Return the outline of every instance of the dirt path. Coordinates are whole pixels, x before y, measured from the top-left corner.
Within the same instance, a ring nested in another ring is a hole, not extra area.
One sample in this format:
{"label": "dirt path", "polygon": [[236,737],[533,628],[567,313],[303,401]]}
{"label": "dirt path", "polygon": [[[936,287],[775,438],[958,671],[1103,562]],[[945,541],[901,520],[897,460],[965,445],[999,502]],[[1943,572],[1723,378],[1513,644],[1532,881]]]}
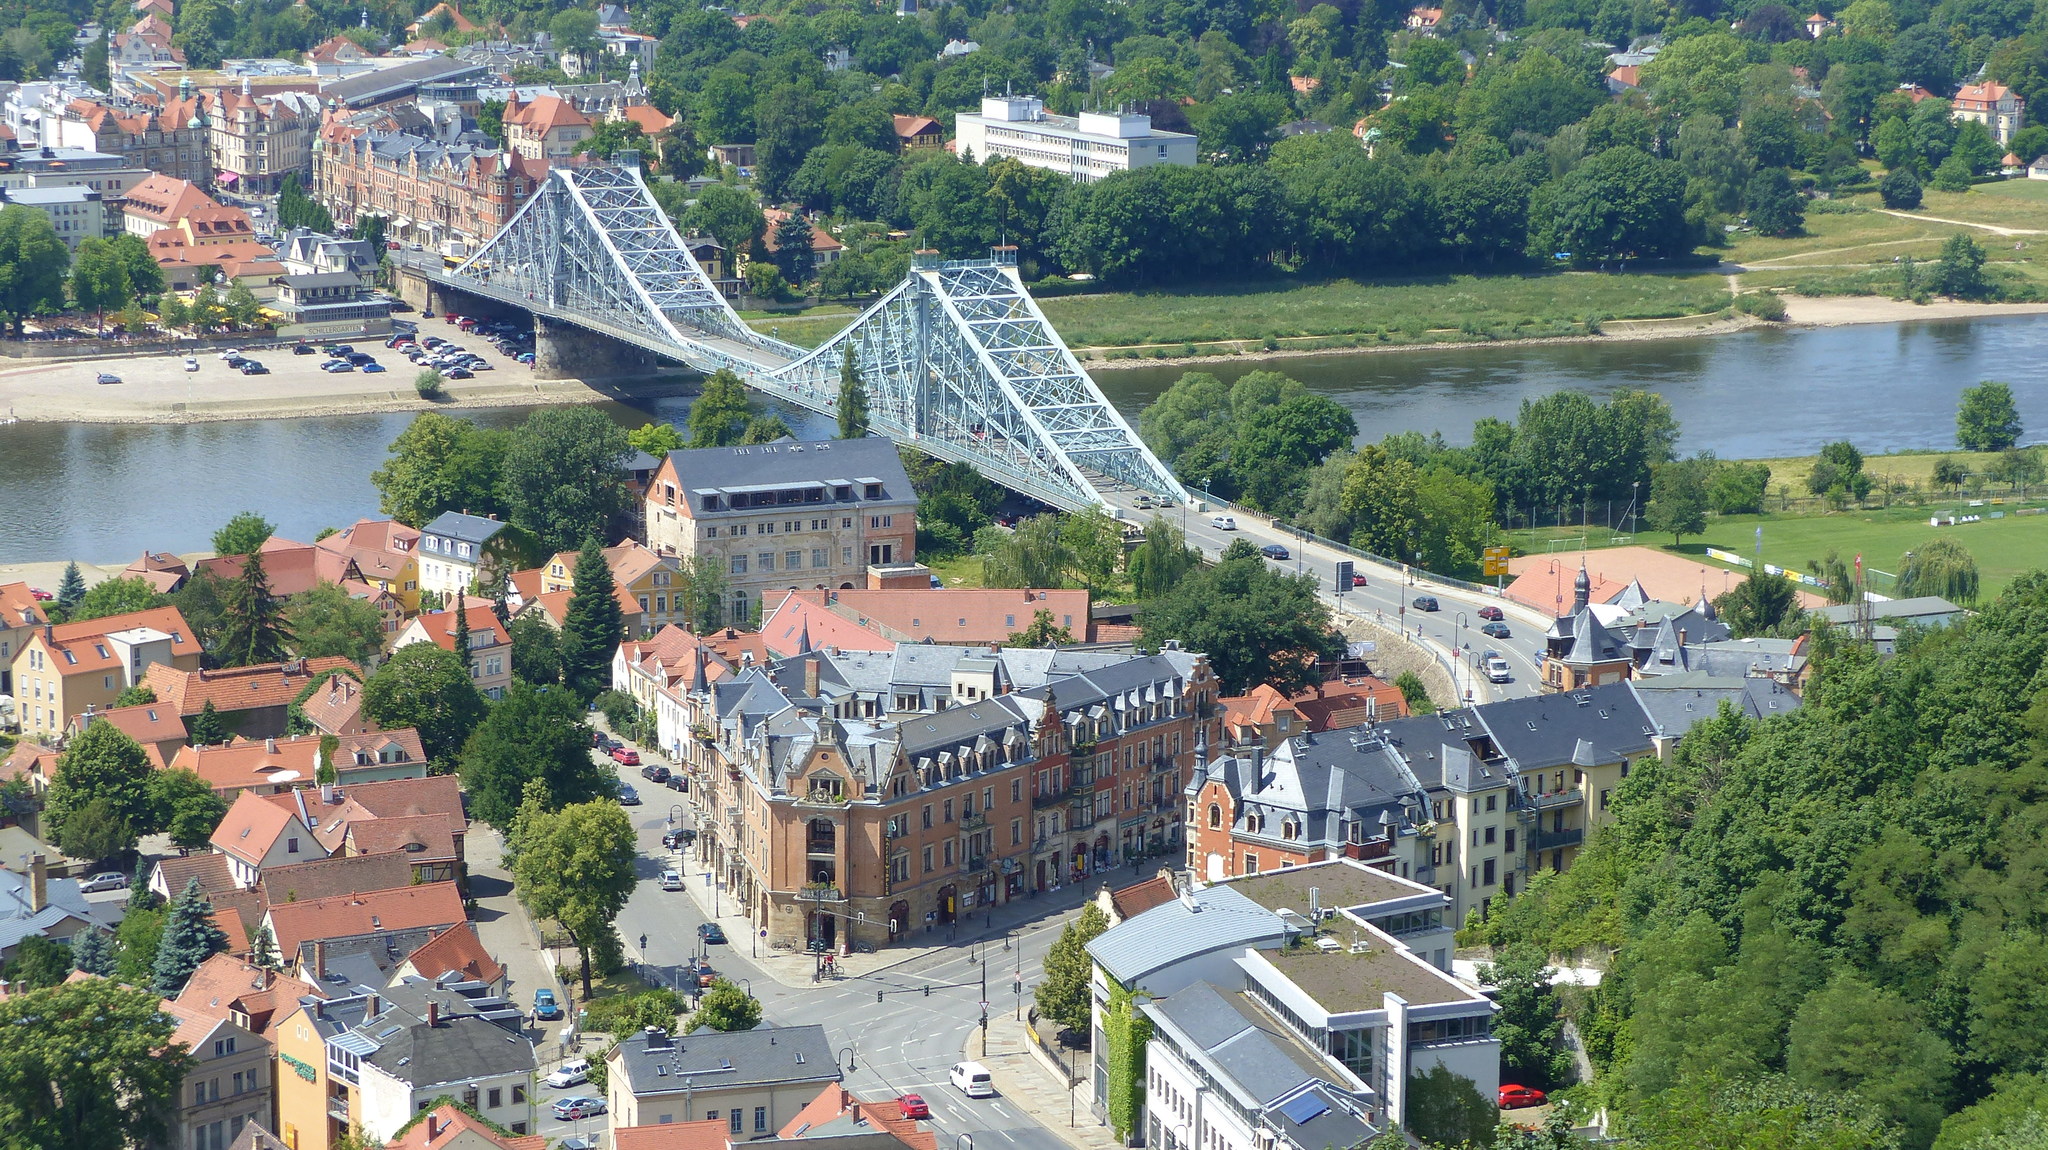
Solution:
{"label": "dirt path", "polygon": [[2048,229],[2035,229],[2015,228],[1880,208],[1874,210],[1880,213],[1900,218],[1939,224],[1975,228],[2001,236],[2020,236],[2048,234]]}

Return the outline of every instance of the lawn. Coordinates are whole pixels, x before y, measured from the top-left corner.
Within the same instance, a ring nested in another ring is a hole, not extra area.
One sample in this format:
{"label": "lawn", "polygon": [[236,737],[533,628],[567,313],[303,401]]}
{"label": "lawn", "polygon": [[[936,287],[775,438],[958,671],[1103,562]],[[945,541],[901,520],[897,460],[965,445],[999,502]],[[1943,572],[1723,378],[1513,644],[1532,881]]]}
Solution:
{"label": "lawn", "polygon": [[2048,180],[2010,179],[1976,186],[1964,193],[1949,193],[1926,188],[1922,206],[1915,210],[1920,214],[2022,229],[2048,230]]}
{"label": "lawn", "polygon": [[1586,320],[1667,318],[1713,312],[1728,305],[1724,278],[1713,274],[1646,274],[1543,273],[1487,276],[1447,275],[1369,282],[1345,279],[1308,283],[1261,282],[1048,299],[1040,305],[1072,346],[1123,347],[1228,341],[1264,341],[1362,334],[1397,342],[1430,342],[1442,337],[1480,339],[1566,333]]}
{"label": "lawn", "polygon": [[1803,234],[1789,237],[1772,237],[1749,233],[1740,234],[1723,254],[1728,261],[1745,265],[1865,264],[1903,254],[1932,255],[1957,227],[1901,218],[1874,211],[1843,214],[1808,213]]}

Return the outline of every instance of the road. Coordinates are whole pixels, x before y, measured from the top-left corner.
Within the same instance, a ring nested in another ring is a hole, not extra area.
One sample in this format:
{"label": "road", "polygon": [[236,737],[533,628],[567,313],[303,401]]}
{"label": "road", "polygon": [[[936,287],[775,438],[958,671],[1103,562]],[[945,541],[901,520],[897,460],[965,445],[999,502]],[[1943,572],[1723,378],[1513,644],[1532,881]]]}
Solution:
{"label": "road", "polygon": [[[951,1150],[963,1134],[986,1150],[1069,1150],[1069,1145],[1007,1098],[969,1099],[947,1084],[947,1070],[959,1060],[981,1016],[984,959],[991,1014],[1028,1009],[1045,953],[1074,909],[1072,903],[1046,902],[1045,916],[1006,937],[913,953],[912,959],[868,974],[799,987],[787,986],[765,973],[748,952],[750,940],[733,934],[734,944],[700,946],[696,928],[708,919],[690,894],[660,890],[660,872],[679,865],[679,856],[661,846],[674,802],[685,797],[644,780],[636,767],[613,767],[621,781],[634,786],[646,803],[627,808],[638,833],[640,883],[617,922],[629,958],[639,960],[649,979],[675,986],[696,954],[706,951],[717,972],[762,1000],[765,1020],[778,1026],[822,1022],[845,1068],[847,1089],[864,1100],[892,1099],[906,1092],[920,1093],[931,1106],[940,1148]],[[541,1088],[538,1132],[553,1139],[605,1129],[604,1117],[567,1123],[553,1118],[550,1107],[558,1097],[597,1093],[586,1086],[559,1090]],[[704,888],[703,871],[685,872],[692,892]],[[681,825],[695,826],[686,806]]]}
{"label": "road", "polygon": [[[1397,633],[1422,638],[1438,661],[1447,665],[1454,651],[1459,653],[1458,686],[1477,702],[1537,694],[1541,680],[1537,664],[1550,620],[1541,613],[1491,594],[1478,594],[1434,582],[1428,575],[1407,576],[1398,568],[1372,563],[1275,528],[1270,519],[1225,508],[1200,513],[1183,504],[1159,510],[1139,509],[1132,491],[1109,496],[1129,520],[1141,524],[1160,517],[1177,525],[1191,544],[1213,559],[1238,538],[1260,546],[1276,544],[1289,550],[1290,559],[1271,563],[1291,573],[1315,575],[1324,600],[1340,613],[1379,623]],[[1495,685],[1474,671],[1477,657],[1486,650],[1498,650],[1511,666],[1513,681]],[[1505,640],[1482,635],[1478,608],[1488,605],[1501,607],[1511,634]],[[1339,560],[1352,559],[1356,573],[1366,577],[1367,585],[1336,593],[1335,566]],[[1442,609],[1435,612],[1420,611],[1411,604],[1418,595],[1434,596]],[[1235,524],[1231,529],[1216,526],[1219,514]]]}

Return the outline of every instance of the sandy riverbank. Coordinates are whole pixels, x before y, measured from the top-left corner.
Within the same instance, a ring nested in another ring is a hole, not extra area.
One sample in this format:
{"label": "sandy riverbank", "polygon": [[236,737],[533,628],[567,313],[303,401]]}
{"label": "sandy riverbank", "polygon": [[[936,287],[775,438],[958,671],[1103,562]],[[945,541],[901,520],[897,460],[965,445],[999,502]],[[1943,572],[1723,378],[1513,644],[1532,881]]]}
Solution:
{"label": "sandy riverbank", "polygon": [[[471,379],[446,381],[444,400],[419,399],[412,384],[419,369],[378,340],[358,344],[388,369],[379,373],[320,371],[324,355],[294,356],[288,347],[251,350],[270,374],[245,376],[226,367],[211,351],[197,356],[198,371],[186,372],[184,355],[144,355],[82,361],[32,362],[0,370],[0,421],[92,423],[173,423],[347,415],[391,411],[455,410],[604,402],[623,398],[621,389],[578,380],[535,380],[530,368],[502,355],[479,339],[467,344],[494,365]],[[675,374],[631,388],[635,396],[683,391],[690,383]],[[101,371],[120,376],[121,384],[96,384]]]}
{"label": "sandy riverbank", "polygon": [[1825,327],[1883,323],[2038,315],[2048,314],[2048,303],[1975,303],[1951,300],[1939,300],[1924,304],[1873,296],[1853,296],[1807,297],[1785,296],[1788,323],[1799,326]]}

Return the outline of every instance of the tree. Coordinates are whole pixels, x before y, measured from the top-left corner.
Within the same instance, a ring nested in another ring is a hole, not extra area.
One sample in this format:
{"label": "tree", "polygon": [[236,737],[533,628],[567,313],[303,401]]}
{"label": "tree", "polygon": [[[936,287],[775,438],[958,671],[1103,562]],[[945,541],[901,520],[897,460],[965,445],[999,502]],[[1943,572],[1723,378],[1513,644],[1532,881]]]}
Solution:
{"label": "tree", "polygon": [[565,686],[586,702],[610,685],[612,660],[624,635],[624,623],[613,574],[595,536],[587,538],[573,568],[574,584],[566,611],[561,640],[562,678]]}
{"label": "tree", "polygon": [[48,1150],[114,1150],[159,1143],[166,1136],[185,1078],[194,1064],[190,1052],[171,1043],[176,1022],[159,1008],[160,996],[104,979],[86,979],[9,997],[0,1003],[0,1031],[10,1035],[0,1055],[0,1121],[10,1145]]}
{"label": "tree", "polygon": [[5,965],[4,978],[10,985],[10,991],[29,990],[56,985],[63,982],[73,970],[72,953],[65,945],[38,934],[31,934],[20,941],[13,956]]}
{"label": "tree", "polygon": [[1632,1116],[1631,1128],[1642,1144],[1670,1150],[1878,1150],[1897,1150],[1899,1136],[1876,1107],[1854,1095],[1805,1090],[1781,1075],[1762,1075],[1728,1085],[1709,1079],[1693,1080],[1650,1101]]}
{"label": "tree", "polygon": [[1730,590],[1713,600],[1714,607],[1737,638],[1765,635],[1799,613],[1793,584],[1785,578],[1759,572],[1749,576]]}
{"label": "tree", "polygon": [[460,771],[473,816],[503,830],[518,812],[528,780],[543,785],[543,809],[547,811],[609,795],[614,787],[609,777],[590,757],[590,733],[583,721],[583,705],[565,691],[543,691],[516,681],[463,745]]}
{"label": "tree", "polygon": [[420,413],[389,446],[386,464],[369,476],[379,493],[382,512],[410,526],[421,527],[446,510],[466,510],[473,514],[492,514],[506,509],[497,492],[510,433],[480,429],[470,422],[433,412]]}
{"label": "tree", "polygon": [[1536,192],[1530,207],[1530,256],[1541,259],[1567,253],[1574,264],[1583,265],[1630,258],[1680,256],[1690,251],[1698,241],[1697,228],[1685,218],[1686,173],[1676,162],[1656,159],[1636,148],[1616,147],[1602,152]]}
{"label": "tree", "polygon": [[693,1028],[707,1026],[719,1032],[737,1032],[751,1030],[760,1024],[763,1012],[762,1003],[726,978],[718,978],[700,997],[697,1011],[691,1019]]}
{"label": "tree", "polygon": [[726,249],[729,259],[736,260],[751,249],[766,232],[766,218],[759,205],[748,192],[725,184],[713,184],[705,188],[686,217],[688,227],[708,233]]}
{"label": "tree", "polygon": [[229,286],[223,305],[229,319],[237,327],[254,327],[259,319],[261,305],[249,287],[238,281]]}
{"label": "tree", "polygon": [[2013,447],[2022,432],[2022,426],[2010,386],[2003,383],[1988,380],[1962,391],[1957,418],[1957,437],[1959,446],[1964,450],[1981,452],[1998,451]]}
{"label": "tree", "polygon": [[611,160],[618,152],[628,150],[639,152],[650,161],[653,159],[651,143],[640,125],[630,120],[602,120],[595,127],[592,134],[577,143],[572,150],[574,154],[589,154],[601,160]]}
{"label": "tree", "polygon": [[1712,461],[1694,459],[1664,463],[1653,469],[1650,498],[1645,507],[1645,522],[1655,531],[1672,533],[1675,547],[1685,534],[1701,535],[1706,530],[1707,483]]}
{"label": "tree", "polygon": [[262,554],[260,550],[247,554],[238,577],[230,582],[228,599],[223,606],[221,633],[213,649],[214,656],[223,666],[236,667],[283,661],[289,652],[294,637],[284,617],[281,601],[271,594]]}
{"label": "tree", "polygon": [[65,305],[64,282],[71,255],[57,235],[50,217],[38,208],[11,203],[0,210],[0,267],[10,271],[0,282],[0,321],[12,321],[15,335],[23,335],[23,321],[29,316],[59,312]]}
{"label": "tree", "polygon": [[1396,678],[1394,684],[1402,694],[1404,703],[1412,714],[1427,714],[1435,712],[1438,708],[1430,697],[1426,685],[1419,675],[1410,670],[1401,672]]}
{"label": "tree", "polygon": [[1950,456],[1943,456],[1935,461],[1931,475],[1932,482],[1939,487],[1947,488],[1953,491],[1959,489],[1968,478],[1968,470],[1958,461]]}
{"label": "tree", "polygon": [[1458,1146],[1488,1144],[1499,1113],[1492,1101],[1481,1095],[1472,1081],[1437,1062],[1427,1072],[1409,1075],[1407,1106],[1408,1126],[1413,1132],[1438,1144]]}
{"label": "tree", "polygon": [[1983,274],[1985,255],[1982,248],[1968,235],[1958,232],[1945,241],[1929,287],[1936,293],[1959,299],[1975,299],[1988,294],[1989,286]]}
{"label": "tree", "polygon": [[163,294],[165,284],[162,269],[142,236],[124,234],[109,241],[110,250],[121,258],[133,298],[149,299]]}
{"label": "tree", "polygon": [[1086,903],[1074,919],[1069,920],[1042,960],[1044,976],[1034,991],[1034,1001],[1038,1014],[1071,1031],[1086,1033],[1090,1027],[1092,961],[1085,950],[1088,943],[1108,929],[1110,925],[1106,914],[1096,902]]}
{"label": "tree", "polygon": [[513,673],[516,678],[537,686],[558,684],[562,677],[561,632],[537,613],[525,613],[507,625],[512,646],[517,655]]}
{"label": "tree", "polygon": [[1496,989],[1495,999],[1501,1008],[1494,1025],[1494,1035],[1501,1045],[1501,1070],[1503,1079],[1550,1090],[1572,1078],[1572,1058],[1562,1045],[1563,1014],[1549,979],[1548,959],[1537,946],[1521,944],[1501,949],[1490,964],[1480,967],[1480,980]]}
{"label": "tree", "polygon": [[171,904],[153,967],[152,991],[163,997],[175,997],[184,987],[194,970],[210,956],[227,950],[229,940],[212,918],[214,909],[199,879],[195,876]]}
{"label": "tree", "polygon": [[835,414],[837,419],[838,437],[842,439],[854,439],[866,437],[869,427],[869,400],[866,388],[855,362],[853,347],[848,344],[842,361],[840,386]]}
{"label": "tree", "polygon": [[533,534],[544,549],[557,552],[577,546],[590,531],[608,534],[614,520],[623,514],[627,505],[623,465],[631,452],[624,432],[607,414],[586,405],[539,409],[530,416],[513,436],[503,464],[503,488],[515,523]]}
{"label": "tree", "polygon": [[1790,236],[1799,234],[1803,230],[1804,214],[1804,199],[1796,192],[1785,169],[1772,167],[1760,170],[1750,179],[1745,192],[1745,206],[1750,226],[1761,234],[1771,236]]}
{"label": "tree", "polygon": [[155,813],[150,825],[165,832],[176,846],[189,850],[203,850],[228,810],[228,802],[197,774],[187,769],[153,771],[148,783],[149,797]]}
{"label": "tree", "polygon": [[[527,799],[530,806],[520,812],[514,873],[516,888],[531,914],[559,922],[578,949],[585,997],[590,995],[592,978],[591,955],[603,938],[613,937],[614,921],[636,887],[636,836],[626,811],[608,798],[573,803],[553,810],[547,808],[545,784]],[[585,767],[596,770],[589,760],[587,735],[579,748]],[[527,690],[515,685],[514,693]]]}
{"label": "tree", "polygon": [[754,410],[739,377],[728,369],[720,369],[707,378],[701,393],[691,404],[688,420],[691,433],[690,447],[696,448],[738,445]]}
{"label": "tree", "polygon": [[439,370],[430,368],[419,372],[415,376],[415,390],[417,395],[424,399],[432,400],[442,395],[447,379]]}
{"label": "tree", "polygon": [[255,554],[274,533],[274,525],[252,510],[238,513],[213,533],[212,542],[216,554],[226,556]]}
{"label": "tree", "polygon": [[1145,646],[1156,650],[1170,639],[1182,641],[1188,649],[1206,652],[1226,694],[1241,694],[1263,682],[1288,695],[1320,681],[1319,662],[1341,654],[1343,639],[1332,627],[1328,608],[1320,601],[1313,576],[1286,576],[1255,555],[1249,558],[1226,558],[1217,565],[1186,575],[1173,590],[1147,604],[1139,616]]}
{"label": "tree", "polygon": [[77,562],[73,561],[68,563],[63,572],[57,593],[56,604],[67,616],[76,609],[86,594],[87,588]]}
{"label": "tree", "polygon": [[73,299],[77,307],[94,313],[96,326],[104,328],[105,311],[122,308],[132,297],[132,288],[128,281],[125,261],[105,238],[88,237],[81,240],[73,262],[71,285]]}
{"label": "tree", "polygon": [[283,966],[282,961],[277,951],[275,940],[271,927],[266,923],[258,927],[250,941],[250,960],[253,965],[266,970],[278,970]]}
{"label": "tree", "polygon": [[781,439],[794,437],[794,432],[780,416],[772,413],[761,413],[750,418],[741,436],[740,445],[755,445],[775,442]]}
{"label": "tree", "polygon": [[78,932],[71,939],[71,955],[76,969],[83,973],[105,977],[110,977],[115,974],[117,967],[117,952],[112,936],[102,929],[95,927]]}
{"label": "tree", "polygon": [[1126,564],[1135,590],[1140,599],[1151,599],[1170,592],[1187,574],[1200,566],[1201,554],[1186,544],[1184,534],[1179,527],[1161,517],[1146,524],[1144,541],[1132,552]]}
{"label": "tree", "polygon": [[188,737],[194,746],[216,746],[226,742],[229,734],[215,707],[213,700],[209,698],[200,710],[188,723]]}
{"label": "tree", "polygon": [[1714,466],[1708,490],[1709,509],[1719,515],[1761,513],[1771,474],[1768,465],[1724,460]]}
{"label": "tree", "polygon": [[639,428],[627,432],[627,442],[632,449],[643,452],[657,459],[665,458],[669,453],[687,446],[687,441],[672,422],[648,422]]}
{"label": "tree", "polygon": [[1929,1145],[1945,1112],[1953,1055],[1947,1044],[1924,1024],[1921,1011],[1893,990],[1874,985],[1854,971],[1843,970],[1802,1003],[1787,1034],[1786,1074],[1794,1081],[1823,1095],[1853,1095],[1876,1105],[1905,1130],[1909,1145]]}
{"label": "tree", "polygon": [[66,613],[68,621],[76,622],[103,618],[146,610],[162,605],[163,600],[150,585],[139,578],[117,578],[100,581],[87,591],[74,610]]}
{"label": "tree", "polygon": [[1902,557],[1897,583],[1900,597],[1935,596],[1966,606],[1974,604],[1979,595],[1980,578],[1976,560],[1961,543],[1950,537],[1942,536],[1930,540]]}
{"label": "tree", "polygon": [[486,713],[487,705],[477,690],[464,660],[432,643],[422,642],[399,647],[363,685],[363,713],[382,729],[416,728],[419,732],[424,750],[437,774],[453,770],[456,756]]}
{"label": "tree", "polygon": [[367,600],[355,598],[335,584],[323,581],[311,589],[289,597],[285,602],[283,614],[284,625],[294,637],[296,655],[301,658],[340,656],[365,665],[381,653],[385,637],[382,616]]}
{"label": "tree", "polygon": [[811,224],[800,212],[791,211],[776,226],[774,241],[773,262],[788,283],[799,288],[811,280],[815,263],[814,232]]}
{"label": "tree", "polygon": [[1069,629],[1058,624],[1051,611],[1041,609],[1034,612],[1031,622],[1024,630],[1011,633],[1005,643],[1011,647],[1036,648],[1073,644],[1076,640]]}
{"label": "tree", "polygon": [[66,855],[91,860],[105,860],[134,851],[138,837],[134,823],[119,814],[112,803],[104,798],[96,797],[89,800],[65,819],[56,840]]}
{"label": "tree", "polygon": [[105,834],[104,826],[112,819],[127,824],[131,834],[119,850],[65,850],[76,857],[105,858],[132,847],[134,834],[153,832],[156,826],[149,788],[152,767],[141,746],[111,722],[93,722],[69,742],[45,794],[45,821],[60,841],[65,838],[69,823],[97,800],[105,804],[104,811],[91,816],[96,836]]}

